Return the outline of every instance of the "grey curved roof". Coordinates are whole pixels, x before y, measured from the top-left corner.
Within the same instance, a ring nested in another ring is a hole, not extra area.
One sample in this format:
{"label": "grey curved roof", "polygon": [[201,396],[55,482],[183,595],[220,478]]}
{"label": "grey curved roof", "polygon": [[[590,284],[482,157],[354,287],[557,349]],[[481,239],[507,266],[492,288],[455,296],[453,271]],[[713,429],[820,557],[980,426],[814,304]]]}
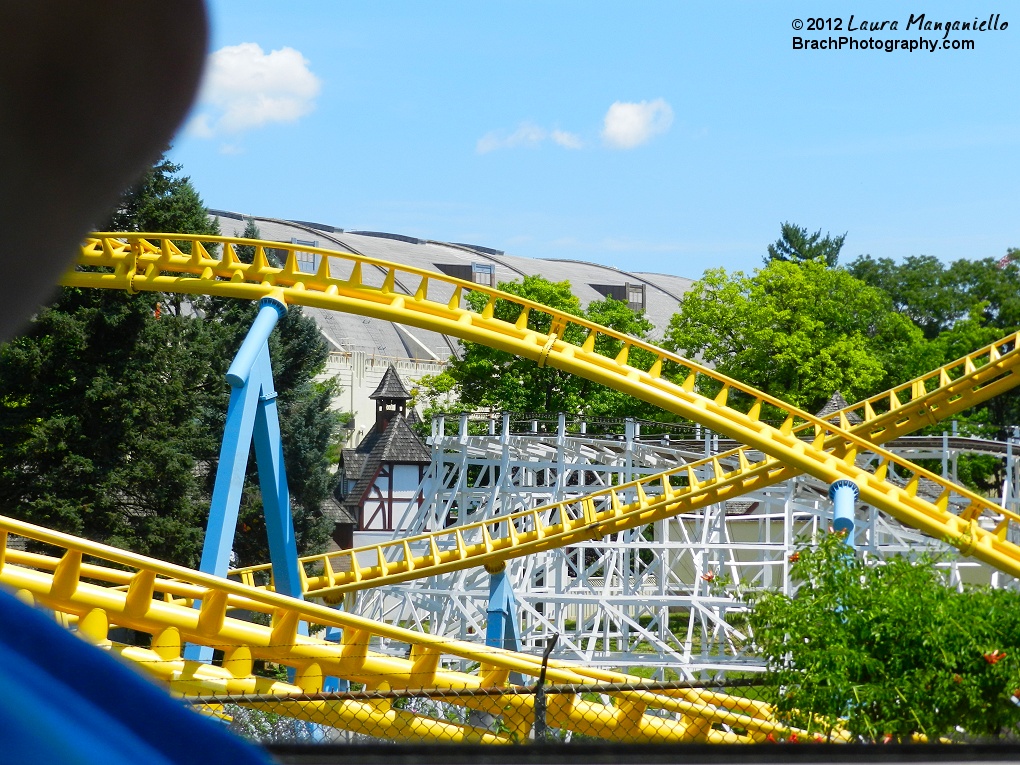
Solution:
{"label": "grey curved roof", "polygon": [[[569,281],[573,292],[584,306],[606,296],[592,285],[622,287],[628,283],[645,285],[645,314],[654,326],[653,338],[660,338],[677,308],[678,299],[693,285],[693,280],[679,276],[621,271],[604,265],[580,261],[520,257],[478,245],[449,243],[384,232],[353,232],[331,225],[253,216],[262,238],[290,243],[295,240],[308,243],[315,242],[320,247],[347,251],[437,272],[452,267],[471,268],[474,263],[493,267],[496,282],[519,281],[523,275],[539,275],[554,282]],[[306,312],[315,318],[327,339],[338,350],[399,358],[444,360],[457,353],[457,341],[440,334],[353,315],[306,308]],[[211,210],[209,214],[219,218],[221,231],[224,235],[240,235],[248,217],[235,212]],[[364,278],[371,283],[374,277],[381,285],[382,271],[376,275],[365,273]],[[344,279],[348,274],[335,272],[339,264],[333,260],[333,275]],[[447,297],[439,289],[436,298]]]}

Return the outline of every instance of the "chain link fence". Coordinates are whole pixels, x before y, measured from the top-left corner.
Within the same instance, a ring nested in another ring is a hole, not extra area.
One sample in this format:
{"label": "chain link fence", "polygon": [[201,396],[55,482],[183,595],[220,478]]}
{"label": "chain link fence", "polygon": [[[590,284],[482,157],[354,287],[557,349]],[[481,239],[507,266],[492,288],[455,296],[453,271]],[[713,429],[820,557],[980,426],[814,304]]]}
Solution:
{"label": "chain link fence", "polygon": [[462,743],[491,744],[558,743],[610,741],[747,741],[751,732],[736,725],[712,724],[698,717],[632,701],[626,694],[652,695],[680,699],[697,690],[745,690],[750,697],[762,682],[751,679],[712,685],[710,689],[701,684],[682,682],[620,684],[507,686],[495,688],[367,690],[279,695],[251,694],[209,695],[185,698],[199,711],[222,719],[235,733],[261,744],[414,743]]}

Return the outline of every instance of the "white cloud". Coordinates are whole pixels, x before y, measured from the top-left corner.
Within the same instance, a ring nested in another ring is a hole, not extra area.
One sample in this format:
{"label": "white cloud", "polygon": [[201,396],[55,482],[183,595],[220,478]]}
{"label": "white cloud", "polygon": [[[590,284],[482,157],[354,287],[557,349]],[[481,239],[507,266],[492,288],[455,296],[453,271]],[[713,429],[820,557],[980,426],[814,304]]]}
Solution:
{"label": "white cloud", "polygon": [[553,130],[550,135],[551,140],[557,144],[565,148],[574,150],[582,148],[583,144],[579,136],[575,134],[559,130]]}
{"label": "white cloud", "polygon": [[502,131],[491,131],[477,141],[476,150],[479,154],[484,154],[495,150],[522,147],[535,147],[550,139],[559,146],[570,149],[579,149],[582,145],[582,141],[577,135],[556,129],[549,131],[531,122],[522,122],[514,132],[508,134]]}
{"label": "white cloud", "polygon": [[187,129],[194,136],[208,138],[221,134],[236,134],[274,122],[294,122],[312,111],[321,86],[320,80],[309,68],[309,63],[299,51],[287,46],[266,54],[257,43],[242,43],[238,45],[224,47],[210,54],[199,97],[200,107],[207,107],[191,120]]}
{"label": "white cloud", "polygon": [[508,135],[498,131],[490,131],[478,141],[476,147],[478,153],[487,153],[494,150],[505,148],[513,148],[521,146],[536,146],[546,138],[546,132],[538,126],[529,122],[522,122],[514,132]]}
{"label": "white cloud", "polygon": [[614,148],[631,149],[649,141],[653,136],[666,132],[673,122],[673,111],[667,102],[662,98],[651,101],[642,101],[637,103],[623,102],[614,102],[605,115],[602,136],[605,143]]}

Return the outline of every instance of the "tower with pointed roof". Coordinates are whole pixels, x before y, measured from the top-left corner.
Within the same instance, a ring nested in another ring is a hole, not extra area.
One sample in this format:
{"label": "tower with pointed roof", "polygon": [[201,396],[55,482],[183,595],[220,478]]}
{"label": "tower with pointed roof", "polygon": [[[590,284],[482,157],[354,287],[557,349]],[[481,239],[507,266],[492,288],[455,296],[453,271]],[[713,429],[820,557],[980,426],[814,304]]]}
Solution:
{"label": "tower with pointed roof", "polygon": [[851,426],[860,424],[863,421],[857,413],[849,409],[849,405],[846,401],[841,392],[837,390],[832,395],[825,405],[816,414],[816,416],[840,427],[839,412],[845,410],[845,415],[847,420]]}
{"label": "tower with pointed roof", "polygon": [[404,386],[394,366],[390,364],[376,389],[368,398],[376,402],[376,413],[375,428],[384,429],[394,416],[406,417],[406,406],[411,397]]}
{"label": "tower with pointed roof", "polygon": [[349,517],[356,519],[355,530],[359,532],[380,532],[386,535],[403,529],[413,516],[412,507],[417,489],[431,460],[431,452],[411,428],[418,419],[413,409],[408,411],[407,403],[411,399],[394,366],[390,365],[370,398],[376,402],[376,416],[374,425],[355,448],[341,450],[341,480],[337,497]]}

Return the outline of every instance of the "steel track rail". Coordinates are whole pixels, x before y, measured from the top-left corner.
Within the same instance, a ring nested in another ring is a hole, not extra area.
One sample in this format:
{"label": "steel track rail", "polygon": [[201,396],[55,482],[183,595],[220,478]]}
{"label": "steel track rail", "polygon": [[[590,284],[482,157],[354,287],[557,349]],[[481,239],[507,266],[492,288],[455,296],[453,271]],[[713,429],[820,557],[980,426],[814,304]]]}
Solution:
{"label": "steel track rail", "polygon": [[[0,582],[25,598],[58,612],[65,621],[74,621],[80,636],[129,658],[182,694],[274,694],[287,696],[321,692],[324,676],[338,676],[374,689],[437,689],[441,701],[501,716],[511,733],[524,741],[533,720],[532,698],[515,693],[460,696],[456,691],[507,687],[511,672],[536,679],[543,671],[540,657],[414,632],[159,561],[8,518],[0,517]],[[548,710],[550,726],[612,740],[637,742],[750,741],[790,731],[771,719],[766,704],[701,689],[658,690],[632,676],[554,660],[544,674],[550,683],[586,685],[629,683],[628,689],[610,693],[611,703],[592,702],[578,695],[559,697]],[[272,709],[298,718],[400,740],[510,742],[510,736],[394,710],[389,703],[288,701]],[[215,647],[225,653],[220,667],[183,660],[180,649],[185,641]],[[278,683],[254,676],[252,662],[259,658],[295,668],[294,683]],[[108,640],[111,626],[129,627],[152,635],[151,648],[117,645]],[[341,644],[299,634],[299,622],[342,628]],[[60,555],[27,554],[6,547],[11,534],[60,550]],[[370,649],[379,637],[409,646],[406,659]],[[270,616],[267,627],[230,615],[238,608]],[[444,658],[477,667],[472,673],[444,669]],[[714,726],[747,731],[738,735]]]}
{"label": "steel track rail", "polygon": [[[432,272],[357,255],[303,246],[223,237],[133,233],[92,235],[83,245],[77,267],[61,280],[65,285],[147,291],[164,291],[254,299],[272,294],[285,302],[343,311],[417,326],[496,348],[579,375],[624,392],[699,423],[769,455],[756,469],[769,477],[806,472],[829,483],[845,478],[857,484],[862,500],[926,534],[949,541],[965,553],[1015,576],[1020,575],[1020,548],[1008,538],[1020,517],[875,445],[874,438],[907,426],[894,412],[904,408],[904,391],[896,388],[884,402],[863,402],[864,427],[851,433],[844,413],[837,426],[673,353],[593,323],[499,291]],[[911,417],[931,417],[936,403],[921,407],[930,379],[933,387],[952,386],[950,371],[942,368],[907,391]],[[689,475],[687,489],[742,484],[741,476],[730,476],[721,467],[707,480]],[[560,521],[573,533],[587,527],[588,538],[606,528],[588,511],[580,517]],[[323,255],[318,273],[307,274],[298,270],[297,250]],[[964,408],[977,399],[974,390],[965,386],[945,400],[944,406]],[[1015,335],[990,348],[989,364],[1015,351]],[[285,268],[270,268],[263,252],[269,246],[288,252]],[[465,291],[475,291],[488,297],[480,312],[461,307]],[[940,493],[934,503],[917,494],[921,479],[937,484]],[[240,263],[234,250],[237,245],[256,246],[253,264]],[[878,458],[870,471],[855,464],[857,455],[867,450]],[[783,424],[776,428],[763,421],[763,412],[779,414]],[[378,269],[385,275],[379,284],[367,283],[365,272]],[[453,295],[444,300],[435,299],[436,284]],[[397,283],[416,283],[414,294],[398,290]],[[893,472],[906,484],[901,487],[885,480]],[[665,481],[661,493],[668,500],[675,488]],[[975,361],[964,361],[964,372],[977,371]],[[210,256],[210,244],[223,249],[220,257]]]}

